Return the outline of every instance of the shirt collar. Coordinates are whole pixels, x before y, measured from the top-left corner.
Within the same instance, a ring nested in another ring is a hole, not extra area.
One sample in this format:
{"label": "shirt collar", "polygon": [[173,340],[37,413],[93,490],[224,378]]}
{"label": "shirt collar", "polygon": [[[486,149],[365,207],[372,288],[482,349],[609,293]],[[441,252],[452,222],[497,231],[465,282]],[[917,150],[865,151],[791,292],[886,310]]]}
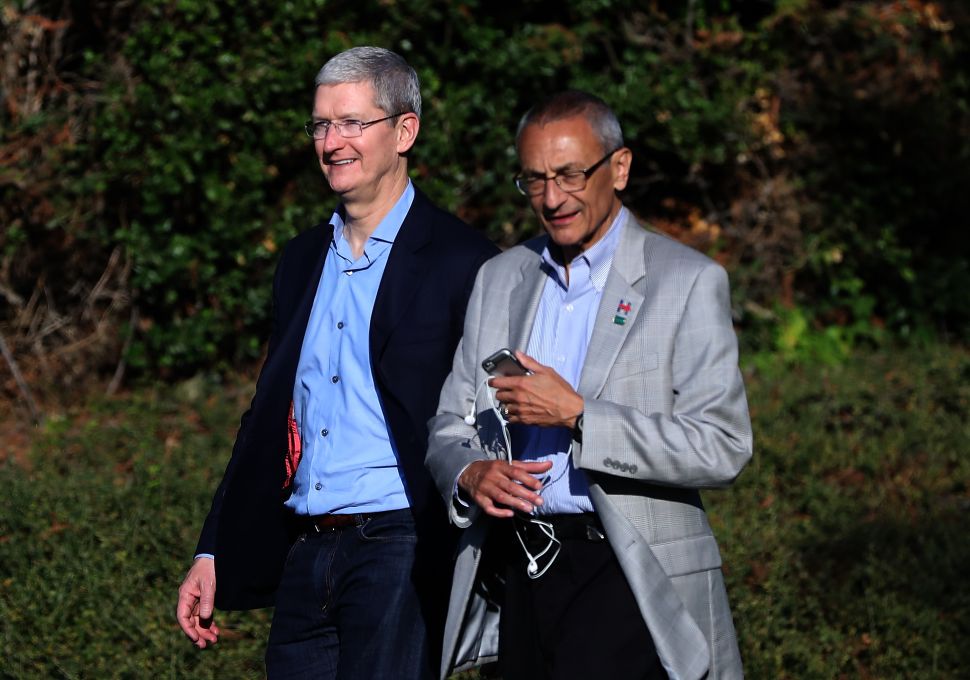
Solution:
{"label": "shirt collar", "polygon": [[[394,242],[413,201],[415,193],[413,185],[409,178],[407,185],[401,196],[387,214],[383,218],[367,241],[379,241],[389,243]],[[330,224],[333,229],[333,248],[344,240],[345,212],[344,206],[340,204],[330,218]]]}
{"label": "shirt collar", "polygon": [[[596,290],[601,292],[605,285],[620,238],[621,226],[627,219],[627,209],[622,205],[616,216],[610,225],[606,234],[590,248],[578,256],[575,260],[583,260],[588,268],[590,282]],[[550,240],[543,249],[541,256],[542,262],[553,272],[557,273],[560,280],[564,280],[564,268],[555,261],[549,249]]]}

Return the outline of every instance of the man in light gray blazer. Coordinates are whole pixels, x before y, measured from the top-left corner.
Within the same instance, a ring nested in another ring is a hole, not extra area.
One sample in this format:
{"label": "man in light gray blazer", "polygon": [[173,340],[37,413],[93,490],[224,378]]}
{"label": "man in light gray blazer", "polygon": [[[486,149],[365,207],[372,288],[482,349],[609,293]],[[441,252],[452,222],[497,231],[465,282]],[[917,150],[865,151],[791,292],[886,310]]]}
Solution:
{"label": "man in light gray blazer", "polygon": [[[457,526],[464,529],[456,562],[441,668],[442,677],[498,658],[504,678],[741,678],[741,662],[720,566],[722,561],[697,490],[729,486],[752,455],[752,434],[731,319],[727,273],[718,264],[684,245],[640,227],[616,195],[627,183],[632,157],[613,112],[597,96],[565,91],[532,108],[521,121],[516,140],[522,170],[515,183],[528,198],[546,233],[487,262],[479,272],[466,315],[463,337],[431,425],[427,464]],[[518,376],[511,361],[490,380],[481,362],[501,348],[511,348],[528,374]]]}

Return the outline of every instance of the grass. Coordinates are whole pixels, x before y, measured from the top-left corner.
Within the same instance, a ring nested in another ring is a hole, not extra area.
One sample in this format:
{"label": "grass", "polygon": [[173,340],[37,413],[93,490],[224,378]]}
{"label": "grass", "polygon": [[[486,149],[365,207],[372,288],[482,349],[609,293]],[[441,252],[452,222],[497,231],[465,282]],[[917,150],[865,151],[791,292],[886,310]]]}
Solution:
{"label": "grass", "polygon": [[970,556],[970,538],[964,524],[970,504],[970,460],[965,453],[970,440],[970,357],[963,349],[937,348],[859,355],[840,367],[779,368],[748,381],[756,435],[756,459],[730,492],[710,495],[710,511],[725,554],[728,583],[749,677],[757,678],[967,678],[961,642],[970,623],[970,585],[962,572]]}
{"label": "grass", "polygon": [[[970,584],[962,570],[970,560],[970,537],[963,523],[970,507],[970,461],[964,453],[970,441],[970,354],[964,348],[939,347],[860,353],[841,366],[790,366],[763,361],[746,376],[756,435],[756,457],[731,490],[704,495],[721,547],[740,642],[749,678],[965,678],[962,641],[970,625]],[[95,399],[66,411],[32,434],[30,447],[0,457],[0,678],[260,678],[269,615],[265,610],[222,616],[223,639],[215,649],[198,652],[183,638],[174,621],[176,589],[187,566],[210,495],[219,478],[252,383],[226,384],[199,379],[176,388],[155,387],[110,400]]]}

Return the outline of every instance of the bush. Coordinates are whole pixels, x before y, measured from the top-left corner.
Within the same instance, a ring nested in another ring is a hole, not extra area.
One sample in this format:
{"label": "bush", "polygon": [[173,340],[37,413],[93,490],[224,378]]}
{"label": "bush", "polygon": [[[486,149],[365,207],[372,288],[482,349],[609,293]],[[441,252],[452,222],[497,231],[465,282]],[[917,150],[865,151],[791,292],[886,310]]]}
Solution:
{"label": "bush", "polygon": [[715,532],[721,542],[728,585],[748,676],[754,678],[947,678],[961,675],[962,651],[951,643],[970,622],[970,592],[961,566],[970,555],[963,525],[969,499],[970,466],[964,453],[970,409],[970,354],[929,345],[916,349],[854,354],[839,367],[776,362],[750,375],[747,381],[756,439],[754,460],[729,492],[706,495]]}
{"label": "bush", "polygon": [[197,531],[225,465],[238,413],[244,406],[250,387],[213,384],[200,389],[142,393],[73,410],[61,418],[51,418],[37,436],[37,446],[23,469],[11,457],[0,462],[0,484],[5,501],[0,516],[0,563],[5,578],[0,586],[0,656],[5,660],[0,675],[5,678],[146,678],[159,674],[206,678],[263,678],[260,652],[269,620],[266,612],[227,617],[228,637],[213,655],[196,655],[175,624],[174,613],[178,584],[189,565]]}
{"label": "bush", "polygon": [[[755,458],[732,488],[703,495],[721,548],[728,587],[748,678],[808,680],[840,677],[945,678],[961,676],[963,632],[970,626],[970,588],[963,572],[970,555],[964,524],[970,496],[970,463],[964,454],[970,419],[970,355],[965,350],[931,346],[916,350],[863,353],[838,368],[805,364],[794,369],[782,362],[746,370],[756,443]],[[72,409],[37,432],[32,451],[19,463],[8,457],[0,468],[0,560],[0,654],[3,677],[16,678],[233,678],[262,677],[262,652],[269,623],[267,611],[220,616],[224,639],[212,650],[199,652],[186,641],[174,620],[177,587],[190,561],[198,530],[230,449],[238,412],[245,407],[252,384],[196,379],[173,390],[149,390]]]}
{"label": "bush", "polygon": [[719,258],[734,274],[736,316],[763,349],[784,336],[809,345],[818,332],[845,347],[882,342],[883,333],[920,338],[941,329],[964,338],[970,321],[961,294],[970,282],[966,241],[951,227],[967,215],[968,141],[968,13],[961,3],[660,3],[596,0],[554,5],[543,1],[521,3],[497,13],[484,3],[419,0],[407,3],[292,0],[280,9],[237,0],[223,2],[57,3],[36,1],[11,4],[3,14],[5,107],[0,112],[0,198],[0,292],[8,301],[0,322],[19,354],[33,353],[42,383],[125,369],[177,377],[258,358],[267,332],[269,279],[280,247],[290,236],[329,216],[333,203],[302,132],[314,73],[329,55],[356,44],[381,44],[403,53],[421,76],[426,113],[412,164],[412,176],[431,196],[506,246],[536,231],[534,220],[508,180],[516,169],[512,135],[519,116],[540,95],[570,86],[594,90],[616,108],[636,158],[626,200],[638,215],[659,229]]}

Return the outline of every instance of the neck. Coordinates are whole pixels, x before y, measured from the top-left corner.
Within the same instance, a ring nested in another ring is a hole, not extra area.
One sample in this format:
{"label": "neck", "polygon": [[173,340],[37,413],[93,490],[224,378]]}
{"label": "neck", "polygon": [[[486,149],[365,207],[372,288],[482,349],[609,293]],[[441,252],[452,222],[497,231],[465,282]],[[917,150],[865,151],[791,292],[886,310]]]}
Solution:
{"label": "neck", "polygon": [[570,280],[570,265],[572,261],[581,251],[572,252],[573,249],[570,248],[567,254],[567,247],[561,246],[550,240],[548,244],[549,253],[553,261],[564,268],[565,280],[567,288]]}
{"label": "neck", "polygon": [[619,200],[615,199],[609,213],[592,232],[583,239],[574,244],[563,245],[550,250],[555,260],[565,267],[568,279],[569,266],[572,261],[600,241],[605,235],[616,218],[622,206]]}
{"label": "neck", "polygon": [[343,204],[345,212],[345,220],[343,234],[355,258],[359,258],[363,253],[367,241],[385,217],[399,200],[407,187],[408,179],[406,164],[402,164],[399,170],[393,176],[383,178],[374,189],[372,196],[367,199],[358,199],[348,196],[343,197]]}

